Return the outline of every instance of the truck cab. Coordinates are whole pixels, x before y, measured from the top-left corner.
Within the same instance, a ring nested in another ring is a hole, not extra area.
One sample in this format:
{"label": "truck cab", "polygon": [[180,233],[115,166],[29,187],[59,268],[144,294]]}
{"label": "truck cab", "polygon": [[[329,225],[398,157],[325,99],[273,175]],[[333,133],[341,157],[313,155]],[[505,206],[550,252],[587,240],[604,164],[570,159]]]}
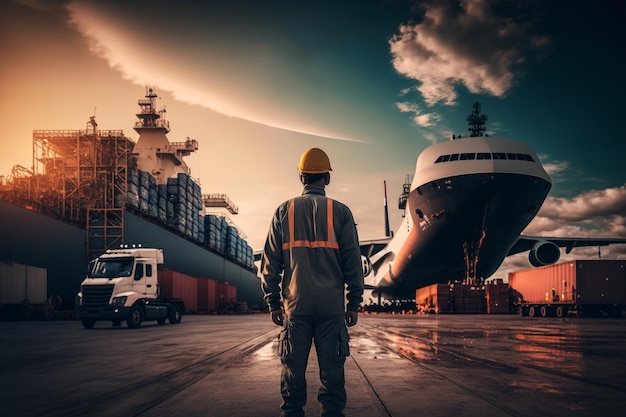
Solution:
{"label": "truck cab", "polygon": [[124,319],[130,328],[140,327],[143,320],[155,320],[160,324],[164,324],[168,318],[171,324],[180,323],[184,307],[183,299],[161,299],[158,278],[158,265],[163,264],[163,249],[145,248],[122,248],[107,251],[99,257],[90,262],[86,278],[82,281],[76,302],[76,314],[82,321],[84,327],[90,329],[98,321],[111,320],[114,326],[119,326]]}

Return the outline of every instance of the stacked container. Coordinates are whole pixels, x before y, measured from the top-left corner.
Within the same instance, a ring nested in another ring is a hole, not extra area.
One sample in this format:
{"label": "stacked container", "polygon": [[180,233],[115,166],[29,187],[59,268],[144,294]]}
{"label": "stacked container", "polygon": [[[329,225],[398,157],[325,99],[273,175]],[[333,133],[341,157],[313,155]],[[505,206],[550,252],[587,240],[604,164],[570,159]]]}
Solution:
{"label": "stacked container", "polygon": [[511,310],[509,294],[509,285],[505,283],[501,279],[497,279],[492,283],[485,285],[485,296],[487,312],[489,314],[509,313]]}
{"label": "stacked container", "polygon": [[457,312],[472,313],[485,313],[486,311],[484,288],[475,286],[455,284],[452,291],[454,303],[453,302],[454,308]]}
{"label": "stacked container", "polygon": [[134,169],[129,171],[128,180],[128,185],[126,197],[126,204],[133,208],[138,209],[139,207],[139,171]]}
{"label": "stacked container", "polygon": [[225,253],[228,258],[233,260],[237,259],[238,251],[238,245],[239,235],[237,229],[231,225],[227,225],[226,230],[227,230],[226,237],[226,249]]}
{"label": "stacked container", "polygon": [[208,247],[213,250],[219,253],[224,253],[226,233],[222,231],[222,227],[227,225],[223,217],[219,217],[214,215],[208,215],[204,217],[205,227],[205,241]]}
{"label": "stacked container", "polygon": [[448,284],[440,283],[416,289],[416,304],[419,310],[417,311],[438,313],[451,312],[450,307],[450,287]]}
{"label": "stacked container", "polygon": [[149,172],[135,169],[130,169],[128,177],[127,194],[125,198],[120,197],[116,200],[121,207],[124,203],[129,207],[133,208],[154,221],[181,235],[223,256],[233,262],[253,270],[254,264],[253,250],[239,234],[237,228],[229,224],[224,216],[209,215],[205,216],[201,214],[203,207],[201,188],[189,175],[182,173],[167,179],[167,184],[156,184],[156,180]]}
{"label": "stacked container", "polygon": [[440,283],[417,289],[416,292],[416,304],[419,311],[433,313],[479,313],[498,314],[510,312],[509,293],[509,286],[501,280],[495,280],[493,283],[489,283],[482,286],[476,286],[459,283],[447,284]]}
{"label": "stacked container", "polygon": [[[173,204],[168,200],[167,185],[165,184],[158,184],[157,187],[157,217],[160,223],[166,223],[168,219],[168,212],[171,212],[173,218]],[[168,211],[168,207],[172,208]]]}
{"label": "stacked container", "polygon": [[250,267],[254,265],[253,250],[239,234],[237,229],[233,226],[227,225],[226,242],[226,246],[225,255],[230,259],[240,264]]}
{"label": "stacked container", "polygon": [[193,240],[199,242],[204,242],[204,229],[198,225],[205,222],[200,213],[202,209],[202,200],[200,186],[190,177],[186,174],[180,173],[175,177],[168,178],[167,183],[167,188],[168,200],[173,203],[173,216],[168,218],[168,222],[175,230]]}

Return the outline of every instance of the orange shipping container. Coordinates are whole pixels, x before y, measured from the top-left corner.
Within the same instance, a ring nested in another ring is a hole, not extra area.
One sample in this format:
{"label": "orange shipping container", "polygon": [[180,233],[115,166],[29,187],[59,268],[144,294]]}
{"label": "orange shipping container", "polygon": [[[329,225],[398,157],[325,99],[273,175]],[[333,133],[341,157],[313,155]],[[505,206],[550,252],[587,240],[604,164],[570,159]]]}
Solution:
{"label": "orange shipping container", "polygon": [[416,304],[421,311],[441,313],[449,312],[454,313],[509,313],[509,286],[500,280],[481,286],[476,286],[458,283],[450,284],[434,284],[416,290]]}
{"label": "orange shipping container", "polygon": [[450,288],[448,284],[440,283],[438,284],[433,284],[429,286],[420,288],[416,290],[416,304],[421,311],[433,311],[438,313],[443,312],[450,312]]}
{"label": "orange shipping container", "polygon": [[173,270],[166,269],[159,272],[160,297],[165,298],[179,298],[184,300],[186,311],[190,311],[194,312],[198,311],[198,284],[196,278]]}
{"label": "orange shipping container", "polygon": [[546,303],[597,304],[621,304],[626,303],[626,260],[576,260],[562,263],[509,273],[509,286],[520,293],[525,302],[541,304]]}

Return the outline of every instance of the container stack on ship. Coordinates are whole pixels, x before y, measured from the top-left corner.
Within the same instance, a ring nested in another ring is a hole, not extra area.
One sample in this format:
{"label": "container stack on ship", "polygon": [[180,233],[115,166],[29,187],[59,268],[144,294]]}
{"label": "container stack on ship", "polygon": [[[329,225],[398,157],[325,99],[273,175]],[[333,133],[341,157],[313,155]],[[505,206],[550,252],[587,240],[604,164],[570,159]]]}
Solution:
{"label": "container stack on ship", "polygon": [[[237,215],[238,207],[224,194],[202,194],[200,185],[192,177],[183,158],[198,150],[198,141],[188,138],[182,142],[169,142],[169,124],[164,118],[164,110],[155,109],[156,95],[152,89],[147,89],[146,97],[138,101],[140,109],[135,129],[139,136],[136,143],[125,136],[121,130],[99,130],[94,117],[90,118],[85,130],[38,130],[33,133],[33,169],[15,166],[8,177],[0,179],[0,261],[8,265],[26,265],[47,269],[47,288],[49,295],[60,296],[69,308],[84,276],[88,262],[108,249],[137,243],[145,247],[163,248],[164,254],[164,267],[175,272],[174,279],[179,275],[197,278],[200,283],[193,288],[186,284],[185,297],[195,299],[187,304],[201,311],[213,311],[244,302],[250,307],[264,305],[254,262],[252,249],[226,212]],[[214,301],[206,302],[206,291],[227,287]],[[207,286],[206,279],[216,283]]]}

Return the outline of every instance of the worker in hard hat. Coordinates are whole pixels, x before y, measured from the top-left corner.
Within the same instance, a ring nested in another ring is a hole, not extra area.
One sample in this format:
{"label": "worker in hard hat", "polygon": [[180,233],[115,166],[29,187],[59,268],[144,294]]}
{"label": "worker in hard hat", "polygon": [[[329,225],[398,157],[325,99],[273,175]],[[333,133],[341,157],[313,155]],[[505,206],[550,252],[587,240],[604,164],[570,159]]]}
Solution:
{"label": "worker in hard hat", "polygon": [[261,267],[263,290],[273,323],[283,327],[279,337],[279,356],[283,365],[281,374],[282,416],[303,416],[307,393],[305,376],[310,350],[313,342],[317,353],[321,384],[318,393],[322,417],[342,416],[346,401],[344,370],[345,359],[349,354],[349,337],[347,328],[356,324],[364,286],[358,237],[352,213],[346,205],[325,196],[325,186],[329,184],[331,167],[328,156],[319,148],[310,148],[302,155],[298,169],[303,187],[302,194],[281,204],[274,213],[264,248]]}

